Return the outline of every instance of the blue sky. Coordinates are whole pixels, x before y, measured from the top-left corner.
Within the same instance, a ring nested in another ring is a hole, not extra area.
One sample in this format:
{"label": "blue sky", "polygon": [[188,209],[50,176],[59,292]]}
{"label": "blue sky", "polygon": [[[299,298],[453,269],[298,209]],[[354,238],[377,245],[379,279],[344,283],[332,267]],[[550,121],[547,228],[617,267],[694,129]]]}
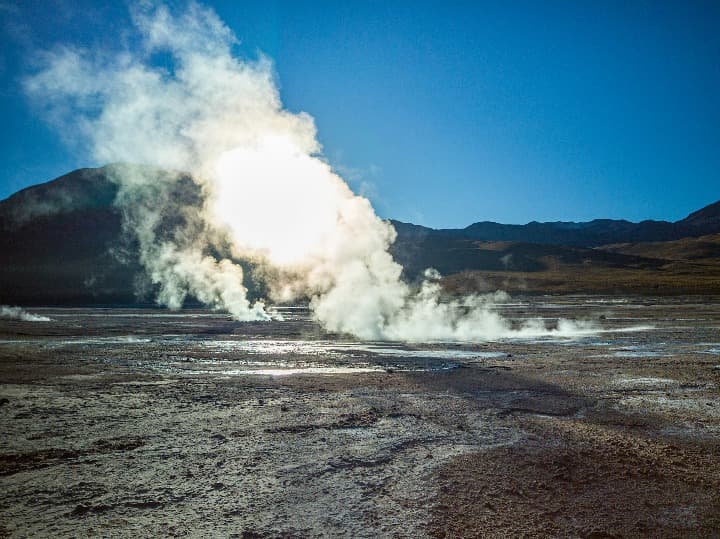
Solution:
{"label": "blue sky", "polygon": [[[436,227],[460,227],[482,219],[519,224],[533,220],[587,220],[600,217],[675,220],[720,198],[720,2],[560,2],[337,2],[207,1],[240,38],[238,53],[254,58],[260,50],[274,60],[283,101],[291,111],[306,111],[315,117],[325,155],[353,186],[370,197],[380,215]],[[65,42],[99,50],[116,47],[130,27],[126,3],[81,0],[0,0],[0,111],[4,124],[1,132],[0,197],[82,166],[94,166],[46,124],[41,108],[24,98],[20,81],[34,69],[39,52]]]}

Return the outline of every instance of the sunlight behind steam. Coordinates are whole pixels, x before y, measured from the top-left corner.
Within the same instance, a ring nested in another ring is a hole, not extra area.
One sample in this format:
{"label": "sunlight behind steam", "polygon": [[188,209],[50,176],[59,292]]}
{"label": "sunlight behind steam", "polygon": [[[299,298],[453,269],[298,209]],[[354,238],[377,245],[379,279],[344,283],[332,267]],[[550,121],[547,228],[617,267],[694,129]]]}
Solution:
{"label": "sunlight behind steam", "polygon": [[273,264],[283,266],[307,265],[308,261],[323,254],[327,247],[329,236],[336,227],[341,210],[342,199],[351,195],[338,177],[333,174],[327,164],[302,152],[287,138],[266,136],[254,144],[229,150],[220,156],[215,167],[214,195],[211,204],[212,212],[221,223],[229,227],[237,255],[254,254],[265,257]]}
{"label": "sunlight behind steam", "polygon": [[[444,301],[437,271],[426,271],[424,282],[414,288],[402,280],[402,269],[389,252],[397,234],[391,224],[379,218],[366,198],[356,195],[321,156],[314,121],[307,113],[291,113],[283,108],[270,61],[261,56],[256,62],[238,58],[234,53],[236,38],[212,10],[191,1],[183,11],[145,1],[132,5],[133,21],[142,41],[140,47],[102,53],[63,46],[47,54],[45,67],[24,82],[26,91],[50,111],[50,120],[62,130],[85,142],[93,159],[102,162],[139,162],[167,169],[161,175],[156,168],[125,167],[115,170],[119,191],[116,204],[122,211],[125,229],[133,234],[149,280],[158,289],[157,302],[178,309],[189,295],[216,309],[228,310],[236,320],[270,320],[272,316],[262,300],[249,301],[245,271],[237,259],[253,262],[271,301],[309,300],[314,318],[328,330],[352,334],[364,339],[473,341],[507,337],[529,331],[548,332],[541,323],[518,329],[494,310],[492,297],[474,295],[460,300]],[[152,53],[169,54],[173,69],[152,64]],[[578,329],[570,323],[557,326],[569,334]]]}

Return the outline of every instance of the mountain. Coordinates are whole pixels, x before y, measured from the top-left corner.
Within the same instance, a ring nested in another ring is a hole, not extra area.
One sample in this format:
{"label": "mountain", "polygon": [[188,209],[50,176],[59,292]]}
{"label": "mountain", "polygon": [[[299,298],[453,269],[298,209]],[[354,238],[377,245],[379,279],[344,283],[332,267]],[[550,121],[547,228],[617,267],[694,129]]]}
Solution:
{"label": "mountain", "polygon": [[397,221],[391,221],[399,234],[392,251],[398,261],[405,267],[406,275],[412,278],[426,267],[433,267],[447,275],[469,270],[531,272],[541,271],[554,264],[593,263],[608,267],[656,267],[662,264],[653,253],[653,247],[635,250],[597,249],[603,245],[676,241],[720,232],[720,201],[693,213],[684,219],[673,223],[664,221],[645,221],[637,223],[621,220],[600,219],[587,222],[532,222],[525,225],[510,225],[491,222],[477,222],[463,229],[434,229]]}
{"label": "mountain", "polygon": [[597,219],[589,222],[533,222],[523,225],[511,225],[485,221],[472,224],[463,229],[442,229],[436,230],[400,222],[392,221],[399,233],[414,236],[431,234],[484,241],[508,241],[530,243],[564,245],[582,247],[595,247],[614,243],[670,241],[690,237],[697,237],[720,232],[720,200],[695,212],[680,221],[674,222],[648,220],[637,223],[624,220]]}
{"label": "mountain", "polygon": [[0,303],[110,303],[135,301],[133,280],[140,271],[139,265],[120,261],[115,251],[121,244],[121,214],[112,204],[117,192],[117,186],[110,180],[107,168],[77,170],[52,181],[25,189],[0,202]]}
{"label": "mountain", "polygon": [[108,167],[94,169],[87,168],[74,171],[48,182],[23,189],[4,200],[0,201],[0,225],[3,229],[18,228],[28,223],[80,211],[111,208],[117,193],[117,186],[109,180]]}
{"label": "mountain", "polygon": [[[720,293],[720,283],[714,284],[720,255],[720,202],[716,202],[677,222],[598,220],[585,223],[554,222],[517,225],[479,222],[462,229],[433,229],[392,220],[399,235],[391,250],[410,280],[417,279],[424,269],[432,266],[445,275],[448,289],[464,291],[504,288],[519,291],[615,291]],[[51,181],[24,189],[0,202],[0,303],[28,304],[129,303],[151,301],[154,291],[148,289],[133,240],[122,233],[122,214],[113,204],[118,191],[111,175],[130,165],[112,165],[99,168],[77,170]],[[154,168],[159,175],[166,173]]]}
{"label": "mountain", "polygon": [[717,231],[720,226],[720,201],[719,201],[690,214],[690,215],[681,221],[683,224],[708,230],[713,229]]}

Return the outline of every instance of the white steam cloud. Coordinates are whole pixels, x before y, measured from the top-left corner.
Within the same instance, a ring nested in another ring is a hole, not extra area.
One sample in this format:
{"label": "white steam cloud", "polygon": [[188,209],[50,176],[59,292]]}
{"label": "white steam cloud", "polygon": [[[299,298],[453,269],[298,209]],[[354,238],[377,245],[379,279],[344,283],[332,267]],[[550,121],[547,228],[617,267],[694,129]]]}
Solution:
{"label": "white steam cloud", "polygon": [[[185,171],[189,177],[144,166],[118,167],[116,177],[120,190],[116,204],[122,209],[126,228],[137,237],[141,260],[152,282],[159,286],[158,302],[179,309],[188,294],[215,308],[226,309],[238,320],[267,320],[274,316],[262,302],[250,303],[244,281],[248,277],[236,260],[251,260],[266,282],[270,301],[286,301],[309,296],[315,318],[329,330],[353,334],[361,338],[418,341],[441,340],[484,340],[523,334],[549,334],[543,325],[534,321],[515,329],[492,309],[492,297],[474,296],[443,303],[437,274],[430,270],[418,291],[401,280],[401,268],[388,252],[396,234],[392,226],[377,217],[368,200],[353,193],[322,157],[313,119],[305,113],[294,114],[283,109],[270,62],[265,57],[251,62],[233,56],[234,36],[212,10],[191,2],[182,13],[172,13],[166,6],[142,4],[132,9],[133,22],[142,39],[140,48],[98,56],[86,50],[63,48],[48,54],[45,68],[26,81],[27,92],[47,104],[52,120],[67,132],[81,135],[95,161],[143,163],[169,171]],[[569,335],[587,330],[563,321],[554,332]],[[158,67],[160,54],[170,65]]]}
{"label": "white steam cloud", "polygon": [[32,322],[46,322],[53,321],[48,317],[30,313],[19,307],[0,305],[0,319],[5,319]]}

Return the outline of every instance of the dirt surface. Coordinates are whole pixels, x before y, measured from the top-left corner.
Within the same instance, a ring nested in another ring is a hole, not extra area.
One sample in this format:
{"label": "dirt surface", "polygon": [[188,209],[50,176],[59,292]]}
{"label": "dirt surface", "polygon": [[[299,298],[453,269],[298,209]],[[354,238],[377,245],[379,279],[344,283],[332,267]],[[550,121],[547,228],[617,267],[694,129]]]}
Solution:
{"label": "dirt surface", "polygon": [[241,324],[202,310],[172,314],[157,310],[95,309],[36,309],[51,322],[0,321],[0,536],[84,537],[220,536],[225,537],[497,537],[520,536],[609,537],[720,537],[720,302],[719,298],[629,299],[619,298],[547,297],[518,300],[500,307],[511,318],[544,317],[551,326],[559,316],[595,320],[599,332],[572,338],[519,339],[469,345],[360,343],[323,333],[301,309],[286,311],[286,322]]}

